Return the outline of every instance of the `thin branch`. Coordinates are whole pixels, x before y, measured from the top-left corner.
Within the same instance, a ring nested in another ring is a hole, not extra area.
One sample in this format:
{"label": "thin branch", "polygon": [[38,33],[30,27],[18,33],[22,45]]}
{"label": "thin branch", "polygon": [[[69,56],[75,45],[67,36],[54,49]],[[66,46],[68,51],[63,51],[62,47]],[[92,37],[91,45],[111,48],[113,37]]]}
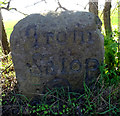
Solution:
{"label": "thin branch", "polygon": [[6,11],[14,10],[20,13],[21,14],[22,14],[26,16],[29,14],[26,14],[20,11],[15,8],[11,8],[1,7],[1,9],[8,10]]}
{"label": "thin branch", "polygon": [[115,11],[119,6],[117,2],[115,5],[115,7],[112,12],[111,14],[115,13]]}
{"label": "thin branch", "polygon": [[36,2],[32,5],[27,6],[24,8],[31,7],[42,2],[48,3],[45,1],[47,0],[43,0],[39,1]]}
{"label": "thin branch", "polygon": [[89,1],[84,8],[85,10],[89,4]]}
{"label": "thin branch", "polygon": [[1,74],[5,72],[7,69],[11,67],[13,63],[12,63],[2,71]]}
{"label": "thin branch", "polygon": [[35,5],[39,3],[39,2],[43,2],[47,3],[46,0],[43,0],[39,1],[33,4]]}
{"label": "thin branch", "polygon": [[10,54],[11,56],[11,52],[9,52],[9,54],[1,56],[0,59],[1,60],[9,56]]}
{"label": "thin branch", "polygon": [[96,4],[94,4],[99,2],[90,2],[87,4],[92,3],[94,5],[96,10],[98,9]]}
{"label": "thin branch", "polygon": [[9,4],[5,2],[2,2],[0,5],[2,4],[3,5]]}
{"label": "thin branch", "polygon": [[[48,95],[50,94],[46,95],[46,96],[50,97],[54,97],[55,98],[68,104],[68,102],[63,99],[57,97],[53,95]],[[43,96],[46,94],[34,93],[28,93],[26,94],[31,94],[36,95]]]}
{"label": "thin branch", "polygon": [[55,11],[56,13],[59,8],[64,10],[67,11],[65,10],[69,10],[67,9],[61,5],[62,4],[58,1],[60,0],[56,1],[58,2],[58,6]]}
{"label": "thin branch", "polygon": [[21,14],[25,15],[25,16],[29,14],[26,14],[18,10],[16,9],[18,8],[10,8],[10,4],[12,0],[9,0],[9,2],[3,4],[7,4],[7,7],[2,7],[0,8],[8,11],[13,10],[14,10],[20,13]]}
{"label": "thin branch", "polygon": [[25,16],[29,15],[20,11],[15,8],[11,8],[8,10],[14,10],[20,13],[21,14],[25,15]]}
{"label": "thin branch", "polygon": [[7,7],[9,10],[10,6],[11,0],[9,0]]}

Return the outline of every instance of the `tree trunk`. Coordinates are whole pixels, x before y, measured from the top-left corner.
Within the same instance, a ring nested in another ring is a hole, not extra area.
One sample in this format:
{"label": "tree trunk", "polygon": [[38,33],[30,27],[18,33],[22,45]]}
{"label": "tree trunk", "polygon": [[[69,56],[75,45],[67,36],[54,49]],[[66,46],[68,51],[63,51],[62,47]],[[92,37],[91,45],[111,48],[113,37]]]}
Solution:
{"label": "tree trunk", "polygon": [[2,47],[3,49],[2,50],[5,55],[9,54],[10,50],[9,44],[7,38],[7,37],[4,26],[3,21],[2,22]]}
{"label": "tree trunk", "polygon": [[91,12],[95,14],[96,15],[98,15],[98,0],[97,0],[94,2],[91,0],[89,0],[89,12]]}
{"label": "tree trunk", "polygon": [[118,33],[119,31],[118,38],[118,71],[120,76],[120,0],[118,3],[119,8],[118,6]]}
{"label": "tree trunk", "polygon": [[105,2],[105,4],[103,12],[103,16],[104,24],[105,32],[107,36],[111,36],[112,29],[111,26],[111,20],[110,16],[111,12],[111,2]]}
{"label": "tree trunk", "polygon": [[[10,51],[10,49],[9,44],[7,38],[7,36],[5,30],[4,24],[2,18],[2,16],[0,20],[1,24],[1,30],[2,28],[1,33],[2,35],[0,39],[1,43],[0,41],[2,47],[2,51],[6,56]],[[0,14],[1,16],[1,12],[0,10]]]}
{"label": "tree trunk", "polygon": [[0,9],[0,46],[2,46],[2,20],[1,11],[1,7]]}

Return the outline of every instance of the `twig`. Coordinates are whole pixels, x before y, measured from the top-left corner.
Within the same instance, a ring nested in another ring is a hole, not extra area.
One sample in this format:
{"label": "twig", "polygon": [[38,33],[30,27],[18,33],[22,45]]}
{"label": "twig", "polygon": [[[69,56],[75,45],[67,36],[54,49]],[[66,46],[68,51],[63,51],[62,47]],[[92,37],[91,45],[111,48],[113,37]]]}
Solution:
{"label": "twig", "polygon": [[25,16],[29,14],[26,14],[18,10],[16,9],[18,8],[10,8],[10,6],[11,0],[9,0],[9,2],[3,4],[7,4],[7,7],[2,7],[0,8],[8,11],[13,10],[14,10],[20,13],[21,14],[25,15]]}
{"label": "twig", "polygon": [[25,8],[33,6],[37,4],[40,4],[38,3],[45,1],[43,2],[47,3],[46,0],[40,0],[42,1],[38,1],[33,4],[33,5],[26,6]]}
{"label": "twig", "polygon": [[[96,10],[98,9],[96,4],[94,4],[98,2],[90,2],[95,6]],[[88,5],[90,3],[89,1]]]}
{"label": "twig", "polygon": [[25,15],[26,16],[29,14],[26,14],[20,11],[15,8],[11,8],[1,7],[1,9],[4,9],[10,11],[10,10],[14,10],[20,13],[21,14]]}
{"label": "twig", "polygon": [[89,1],[84,8],[85,10],[88,4],[89,6]]}
{"label": "twig", "polygon": [[10,55],[11,55],[11,52],[8,52],[10,53],[1,57],[0,56],[0,60],[5,58]]}
{"label": "twig", "polygon": [[2,71],[1,74],[7,70],[13,63],[11,63],[8,67],[4,68],[6,69]]}
{"label": "twig", "polygon": [[54,106],[58,101],[57,99],[51,106]]}
{"label": "twig", "polygon": [[62,4],[58,1],[60,0],[56,1],[58,2],[58,6],[55,11],[56,13],[59,8],[64,10],[67,11],[65,10],[69,10],[67,9],[61,5]]}
{"label": "twig", "polygon": [[108,103],[101,95],[101,99],[107,106]]}
{"label": "twig", "polygon": [[[98,94],[97,96],[93,98],[92,102],[100,96],[102,94]],[[103,84],[99,93],[101,93],[104,87],[104,86]]]}
{"label": "twig", "polygon": [[10,6],[11,0],[9,0],[7,7],[9,10]]}
{"label": "twig", "polygon": [[[68,104],[69,103],[64,100],[57,97],[53,95],[47,95],[49,97],[53,97],[64,102]],[[32,94],[42,96],[46,95],[45,94],[32,93],[26,93],[28,94]]]}
{"label": "twig", "polygon": [[39,3],[45,1],[43,2],[47,3],[46,0],[40,0],[42,1],[38,1],[33,4],[35,5]]}
{"label": "twig", "polygon": [[22,14],[26,16],[29,14],[26,14],[20,11],[15,8],[10,8],[10,10],[14,10],[20,13],[21,14]]}
{"label": "twig", "polygon": [[93,90],[94,90],[96,85],[99,80],[101,75],[99,74],[98,78],[97,78],[95,83],[94,86]]}

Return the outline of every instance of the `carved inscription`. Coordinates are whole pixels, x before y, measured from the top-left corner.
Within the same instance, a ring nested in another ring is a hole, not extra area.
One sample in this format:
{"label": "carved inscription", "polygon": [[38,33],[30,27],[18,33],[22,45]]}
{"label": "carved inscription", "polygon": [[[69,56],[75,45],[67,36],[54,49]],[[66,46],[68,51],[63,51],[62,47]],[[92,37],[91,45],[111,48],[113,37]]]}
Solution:
{"label": "carved inscription", "polygon": [[52,89],[58,87],[64,87],[70,90],[77,92],[83,90],[83,82],[85,82],[88,87],[92,85],[93,86],[96,79],[99,75],[99,65],[104,59],[104,39],[98,27],[100,27],[99,21],[96,23],[96,17],[93,13],[81,12],[78,11],[74,12],[70,11],[70,12],[66,11],[68,12],[54,13],[51,12],[45,15],[37,14],[32,14],[18,22],[13,31],[11,35],[10,44],[11,49],[11,53],[16,73],[16,77],[19,84],[18,90],[19,88],[20,93],[31,99],[35,97],[35,100],[39,94],[48,92],[48,89]]}
{"label": "carved inscription", "polygon": [[[69,33],[73,35],[73,37],[71,38],[74,44],[75,43],[79,42],[81,44],[88,43],[89,44],[93,43],[92,36],[92,32],[88,31],[82,32],[84,31],[77,31],[75,30],[71,32],[66,32],[68,33],[64,32],[59,32],[55,35],[53,32],[49,32],[45,33],[46,43],[47,44],[49,44],[50,46],[51,42],[53,42],[57,41],[58,44],[67,44],[68,40]],[[84,39],[84,36],[88,36],[86,38],[88,39]]]}
{"label": "carved inscription", "polygon": [[30,33],[31,35],[30,31],[32,31],[33,36],[35,39],[34,45],[33,46],[34,48],[38,48],[39,47],[38,44],[38,36],[36,30],[36,28],[37,26],[33,24],[34,25],[29,25],[26,30],[25,34],[29,39]]}
{"label": "carved inscription", "polygon": [[[45,31],[44,36],[46,40],[45,44],[48,45],[49,45],[54,42],[56,41],[58,44],[67,44],[69,34],[72,34],[73,35],[71,39],[72,39],[73,43],[77,43],[79,42],[81,44],[87,43],[89,44],[93,43],[92,34],[92,32],[90,31],[82,31],[75,30],[66,32],[62,31],[56,33],[58,34],[56,34],[52,32],[46,32]],[[39,47],[38,36],[41,34],[36,32],[37,28],[36,30],[37,26],[35,25],[29,25],[26,30],[25,36],[27,36],[29,38],[31,35],[34,39],[33,47],[36,48],[38,48]]]}
{"label": "carved inscription", "polygon": [[[83,64],[85,64],[86,75],[87,79],[89,76],[89,72],[92,71],[96,71],[98,68],[99,63],[97,59],[89,58],[84,61],[86,62],[81,62],[80,59],[75,59],[71,60],[66,66],[66,63],[68,59],[66,57],[65,59],[63,54],[62,57],[63,57],[62,60],[60,61],[61,65],[59,66],[57,66],[54,61],[55,60],[49,60],[45,62],[43,60],[45,56],[44,56],[39,53],[35,53],[32,55],[32,59],[34,64],[34,69],[29,63],[25,64],[30,68],[31,75],[37,76],[48,75],[55,75],[59,72],[57,71],[60,70],[60,74],[66,74],[79,73],[83,68]],[[45,39],[44,43],[39,43],[38,41],[38,37],[41,35],[35,30],[37,30],[37,26],[35,25],[29,25],[26,30],[25,35],[26,36],[29,38],[31,35],[34,39],[34,41],[33,45],[34,49],[36,49],[40,47],[39,45],[42,44],[51,45],[51,43],[55,42],[62,45],[63,46],[67,44],[68,44],[69,34],[71,34],[71,38],[73,43],[85,44],[85,43],[89,44],[93,43],[93,38],[92,40],[93,34],[91,31],[83,31],[75,30],[68,32],[61,31],[56,33],[50,32],[46,32],[43,34]],[[90,63],[94,64],[91,66],[89,66]],[[44,66],[42,63],[42,60],[44,62]],[[58,67],[58,69],[55,68]]]}
{"label": "carved inscription", "polygon": [[[89,78],[90,74],[89,76],[89,72],[98,70],[99,64],[98,60],[93,58],[90,58],[86,59],[86,61],[82,63],[81,61],[80,63],[80,59],[75,59],[68,63],[70,64],[67,67],[66,65],[67,59],[65,58],[63,58],[61,62],[59,63],[61,63],[61,67],[59,67],[59,69],[54,68],[56,67],[54,61],[51,60],[51,61],[46,62],[45,66],[41,66],[43,65],[39,63],[42,59],[36,59],[38,56],[35,58],[35,55],[39,55],[40,58],[42,56],[39,54],[34,54],[33,57],[33,61],[36,66],[35,70],[33,67],[32,69],[32,71],[30,67],[32,66],[28,63],[26,65],[30,68],[30,72],[33,76],[34,75],[42,76],[43,74],[50,75],[56,75],[58,70],[62,70],[60,71],[62,75],[67,74],[78,73],[82,70],[82,66],[85,62],[86,77]],[[38,70],[38,72],[35,71]],[[45,69],[43,68],[46,67]]]}

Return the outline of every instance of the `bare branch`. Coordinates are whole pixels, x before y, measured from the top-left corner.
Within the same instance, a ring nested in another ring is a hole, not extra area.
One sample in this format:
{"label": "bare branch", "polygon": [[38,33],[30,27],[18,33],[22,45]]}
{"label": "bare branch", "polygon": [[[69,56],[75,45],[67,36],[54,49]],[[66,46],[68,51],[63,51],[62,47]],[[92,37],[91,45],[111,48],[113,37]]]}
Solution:
{"label": "bare branch", "polygon": [[10,6],[11,0],[9,0],[7,7],[9,10]]}
{"label": "bare branch", "polygon": [[5,2],[2,2],[0,5],[2,4],[3,5],[9,4]]}
{"label": "bare branch", "polygon": [[98,5],[95,3],[99,3],[97,2],[91,2],[87,3],[90,4],[90,3],[94,5],[96,10],[98,9]]}
{"label": "bare branch", "polygon": [[58,4],[58,6],[55,11],[56,13],[58,9],[62,9],[66,11],[67,10],[69,9],[67,9],[61,5],[62,4],[58,1],[60,0],[57,0]]}
{"label": "bare branch", "polygon": [[11,55],[11,51],[9,54],[1,56],[0,59],[1,60]]}
{"label": "bare branch", "polygon": [[12,63],[2,71],[1,74],[3,73],[14,64]]}
{"label": "bare branch", "polygon": [[19,11],[15,8],[9,8],[9,9],[5,7],[1,7],[1,9],[8,10],[8,11],[13,10],[14,10],[20,13],[21,14],[25,15],[25,16],[29,15],[24,13],[20,11]]}
{"label": "bare branch", "polygon": [[25,16],[29,15],[20,11],[15,8],[10,8],[9,11],[12,10],[16,10],[14,11],[20,12],[18,13],[25,15]]}
{"label": "bare branch", "polygon": [[12,0],[9,0],[9,2],[3,4],[7,4],[7,7],[2,7],[0,8],[8,11],[13,10],[14,10],[20,13],[21,14],[25,15],[25,16],[29,14],[26,14],[18,10],[16,9],[18,8],[10,8],[10,4]]}
{"label": "bare branch", "polygon": [[89,4],[89,1],[84,8],[85,10]]}
{"label": "bare branch", "polygon": [[45,1],[47,0],[43,0],[35,2],[33,5],[26,6],[25,8],[33,6],[42,2],[48,3]]}

